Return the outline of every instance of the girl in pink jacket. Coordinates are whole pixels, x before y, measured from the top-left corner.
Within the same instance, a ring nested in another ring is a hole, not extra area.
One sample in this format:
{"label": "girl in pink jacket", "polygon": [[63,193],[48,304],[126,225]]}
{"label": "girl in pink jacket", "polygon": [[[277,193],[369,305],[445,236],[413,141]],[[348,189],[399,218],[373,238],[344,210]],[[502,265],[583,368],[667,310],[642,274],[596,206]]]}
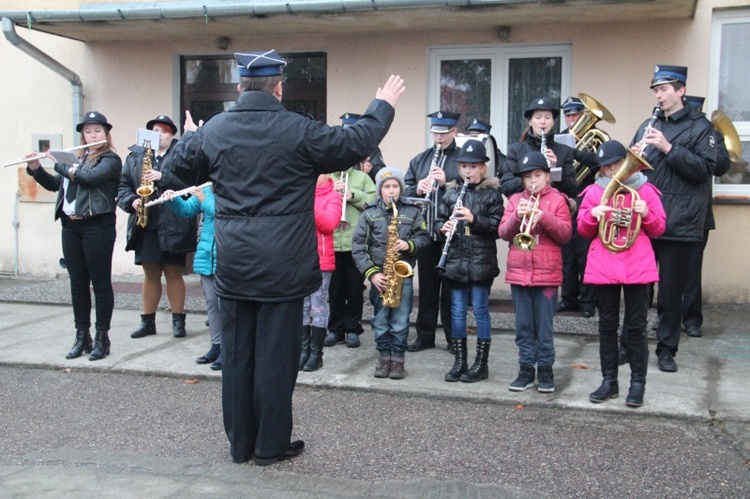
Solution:
{"label": "girl in pink jacket", "polygon": [[[522,391],[535,385],[535,365],[538,370],[538,391],[544,393],[554,392],[553,367],[555,356],[553,334],[553,321],[557,304],[558,288],[562,282],[562,246],[572,237],[572,221],[567,197],[551,186],[550,170],[545,158],[539,151],[531,151],[523,158],[518,171],[513,174],[522,178],[525,190],[510,197],[498,230],[500,238],[510,242],[520,233],[522,220],[526,217],[530,227],[528,231],[536,243],[532,250],[525,251],[510,243],[507,265],[506,282],[510,284],[515,314],[516,344],[519,349],[519,375],[509,386],[510,391]],[[539,207],[535,212],[529,198],[532,191],[539,200]]]}
{"label": "girl in pink jacket", "polygon": [[640,200],[634,202],[629,191],[625,191],[624,206],[633,208],[633,224],[636,213],[641,219],[640,231],[630,246],[625,243],[626,228],[616,228],[614,235],[614,244],[627,249],[616,252],[610,251],[598,236],[599,219],[611,220],[614,209],[611,201],[605,205],[601,204],[603,194],[613,175],[622,167],[628,156],[637,161],[633,153],[628,151],[620,142],[610,141],[602,144],[598,152],[599,173],[596,182],[582,192],[583,199],[577,219],[579,233],[586,238],[594,238],[589,250],[587,264],[584,275],[584,283],[596,286],[597,305],[599,313],[600,358],[603,381],[600,387],[589,396],[590,402],[599,403],[619,396],[618,377],[618,333],[621,291],[624,296],[625,311],[624,324],[629,333],[628,346],[630,353],[631,383],[625,405],[632,407],[641,407],[644,396],[648,354],[646,335],[649,284],[659,281],[655,257],[650,239],[657,238],[665,231],[666,219],[659,192],[652,184],[648,183],[645,175],[638,171],[623,181],[625,185],[637,191]]}
{"label": "girl in pink jacket", "polygon": [[342,211],[342,203],[341,196],[333,189],[334,185],[333,181],[327,173],[319,176],[315,194],[314,213],[318,242],[317,246],[322,276],[322,285],[318,290],[304,299],[303,320],[303,326],[301,336],[301,353],[299,369],[305,371],[316,371],[323,366],[322,355],[323,345],[327,331],[327,326],[329,317],[328,298],[328,291],[332,273],[335,268],[335,258],[333,238],[333,233],[340,222]]}

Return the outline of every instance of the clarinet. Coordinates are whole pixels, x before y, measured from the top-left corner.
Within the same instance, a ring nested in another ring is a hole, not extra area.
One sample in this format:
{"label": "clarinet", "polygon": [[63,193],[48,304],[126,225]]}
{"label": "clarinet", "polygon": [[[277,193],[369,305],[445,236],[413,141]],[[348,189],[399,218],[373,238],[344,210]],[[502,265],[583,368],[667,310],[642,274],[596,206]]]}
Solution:
{"label": "clarinet", "polygon": [[440,259],[435,269],[444,272],[447,255],[450,249],[451,241],[455,234],[458,225],[457,212],[459,208],[463,207],[463,202],[469,183],[466,179],[463,184],[449,221],[452,222],[450,230],[446,234],[446,240],[443,247]]}
{"label": "clarinet", "polygon": [[638,156],[642,158],[644,157],[646,148],[649,145],[645,143],[645,137],[649,130],[653,128],[658,118],[658,115],[661,110],[661,103],[659,103],[654,109],[652,116],[649,122],[645,128],[644,127],[644,132],[642,137],[638,144],[642,147]]}

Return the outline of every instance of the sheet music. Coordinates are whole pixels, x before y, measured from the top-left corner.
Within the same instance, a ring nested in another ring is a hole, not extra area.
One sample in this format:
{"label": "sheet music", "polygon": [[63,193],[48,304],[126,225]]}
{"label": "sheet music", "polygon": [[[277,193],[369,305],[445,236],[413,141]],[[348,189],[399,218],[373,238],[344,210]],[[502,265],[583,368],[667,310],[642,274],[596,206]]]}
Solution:
{"label": "sheet music", "polygon": [[48,152],[54,157],[56,162],[58,163],[70,165],[79,164],[80,160],[74,152],[63,150],[56,150],[50,149]]}
{"label": "sheet music", "polygon": [[158,150],[159,146],[159,142],[160,134],[152,130],[137,128],[137,134],[136,145],[144,147],[149,147],[153,150]]}

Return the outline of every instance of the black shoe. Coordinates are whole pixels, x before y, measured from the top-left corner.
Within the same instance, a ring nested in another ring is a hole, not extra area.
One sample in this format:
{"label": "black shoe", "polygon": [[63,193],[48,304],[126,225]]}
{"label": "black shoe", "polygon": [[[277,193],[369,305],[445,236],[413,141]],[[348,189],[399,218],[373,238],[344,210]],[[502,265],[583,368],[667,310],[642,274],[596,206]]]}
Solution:
{"label": "black shoe", "polygon": [[508,387],[510,391],[523,391],[534,386],[535,378],[535,367],[531,365],[520,365],[519,373],[516,379]]}
{"label": "black shoe", "polygon": [[556,312],[565,312],[578,311],[580,306],[567,303],[567,302],[562,301],[557,305]]}
{"label": "black shoe", "polygon": [[601,386],[589,396],[589,400],[594,403],[602,403],[609,399],[617,398],[619,395],[619,388],[617,380],[607,379],[605,378],[602,382]]}
{"label": "black shoe", "polygon": [[209,364],[215,361],[219,358],[220,352],[220,344],[211,344],[210,350],[204,355],[196,359],[196,364]]}
{"label": "black shoe", "polygon": [[595,311],[596,313],[595,307],[592,307],[588,306],[586,307],[582,307],[581,312],[582,317],[586,318],[590,318],[595,316]]}
{"label": "black shoe", "polygon": [[132,333],[131,333],[130,337],[135,339],[142,338],[149,335],[153,335],[157,334],[155,323],[155,313],[150,314],[141,314],[141,323],[138,329]]}
{"label": "black shoe", "polygon": [[408,345],[408,352],[417,352],[429,349],[435,348],[434,338],[431,342],[417,338],[414,342]]}
{"label": "black shoe", "polygon": [[699,327],[689,327],[687,328],[686,329],[686,334],[691,337],[701,337],[703,336],[703,332],[701,328]]}
{"label": "black shoe", "polygon": [[543,393],[551,393],[555,391],[554,378],[553,370],[552,366],[537,366],[537,373],[538,377],[537,382],[537,388],[538,392]]}
{"label": "black shoe", "polygon": [[89,361],[94,361],[103,359],[110,354],[111,343],[109,338],[108,331],[97,331],[94,339],[93,348],[89,357]]}
{"label": "black shoe", "polygon": [[186,328],[185,324],[186,320],[186,313],[172,313],[172,318],[173,336],[177,338],[181,338],[186,336]]}
{"label": "black shoe", "polygon": [[209,322],[207,319],[205,322],[205,326],[208,327],[209,327]]}
{"label": "black shoe", "polygon": [[643,406],[643,402],[645,387],[643,383],[637,383],[631,382],[631,384],[628,395],[626,399],[626,406],[636,408]]}
{"label": "black shoe", "polygon": [[349,348],[356,348],[360,347],[361,342],[360,344],[359,334],[352,332],[350,332],[346,334],[346,346]]}
{"label": "black shoe", "polygon": [[618,365],[624,365],[629,363],[630,361],[630,351],[625,347],[621,345],[619,348],[618,359]]}
{"label": "black shoe", "polygon": [[232,462],[238,464],[246,463],[250,460],[252,456],[232,456]]}
{"label": "black shoe", "polygon": [[325,347],[330,347],[339,344],[345,343],[345,339],[344,334],[340,334],[329,331],[325,337],[324,344]]}
{"label": "black shoe", "polygon": [[222,364],[221,360],[216,360],[210,365],[210,369],[216,371],[218,371],[222,370]]}
{"label": "black shoe", "polygon": [[304,450],[305,444],[303,440],[298,440],[291,443],[288,450],[277,456],[265,458],[255,456],[255,464],[258,466],[266,466],[274,464],[281,460],[291,459],[298,456]]}
{"label": "black shoe", "polygon": [[673,356],[672,353],[666,350],[662,350],[658,355],[658,366],[660,371],[667,372],[677,372],[678,368]]}
{"label": "black shoe", "polygon": [[66,359],[74,359],[80,357],[84,352],[90,354],[93,348],[93,342],[89,330],[81,328],[76,330],[76,338],[73,346],[66,356]]}

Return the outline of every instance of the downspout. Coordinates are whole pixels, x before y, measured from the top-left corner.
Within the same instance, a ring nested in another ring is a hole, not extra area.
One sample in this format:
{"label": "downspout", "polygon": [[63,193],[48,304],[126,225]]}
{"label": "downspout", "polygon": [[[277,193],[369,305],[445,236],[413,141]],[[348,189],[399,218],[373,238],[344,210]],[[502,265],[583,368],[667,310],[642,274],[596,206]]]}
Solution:
{"label": "downspout", "polygon": [[82,121],[83,115],[83,96],[82,81],[78,75],[24,39],[19,37],[16,32],[14,23],[6,17],[2,17],[2,31],[8,41],[13,45],[67,80],[71,83],[72,89],[72,110],[73,114],[72,119],[72,134],[74,145],[78,145],[79,140],[79,136],[75,131],[76,125]]}

